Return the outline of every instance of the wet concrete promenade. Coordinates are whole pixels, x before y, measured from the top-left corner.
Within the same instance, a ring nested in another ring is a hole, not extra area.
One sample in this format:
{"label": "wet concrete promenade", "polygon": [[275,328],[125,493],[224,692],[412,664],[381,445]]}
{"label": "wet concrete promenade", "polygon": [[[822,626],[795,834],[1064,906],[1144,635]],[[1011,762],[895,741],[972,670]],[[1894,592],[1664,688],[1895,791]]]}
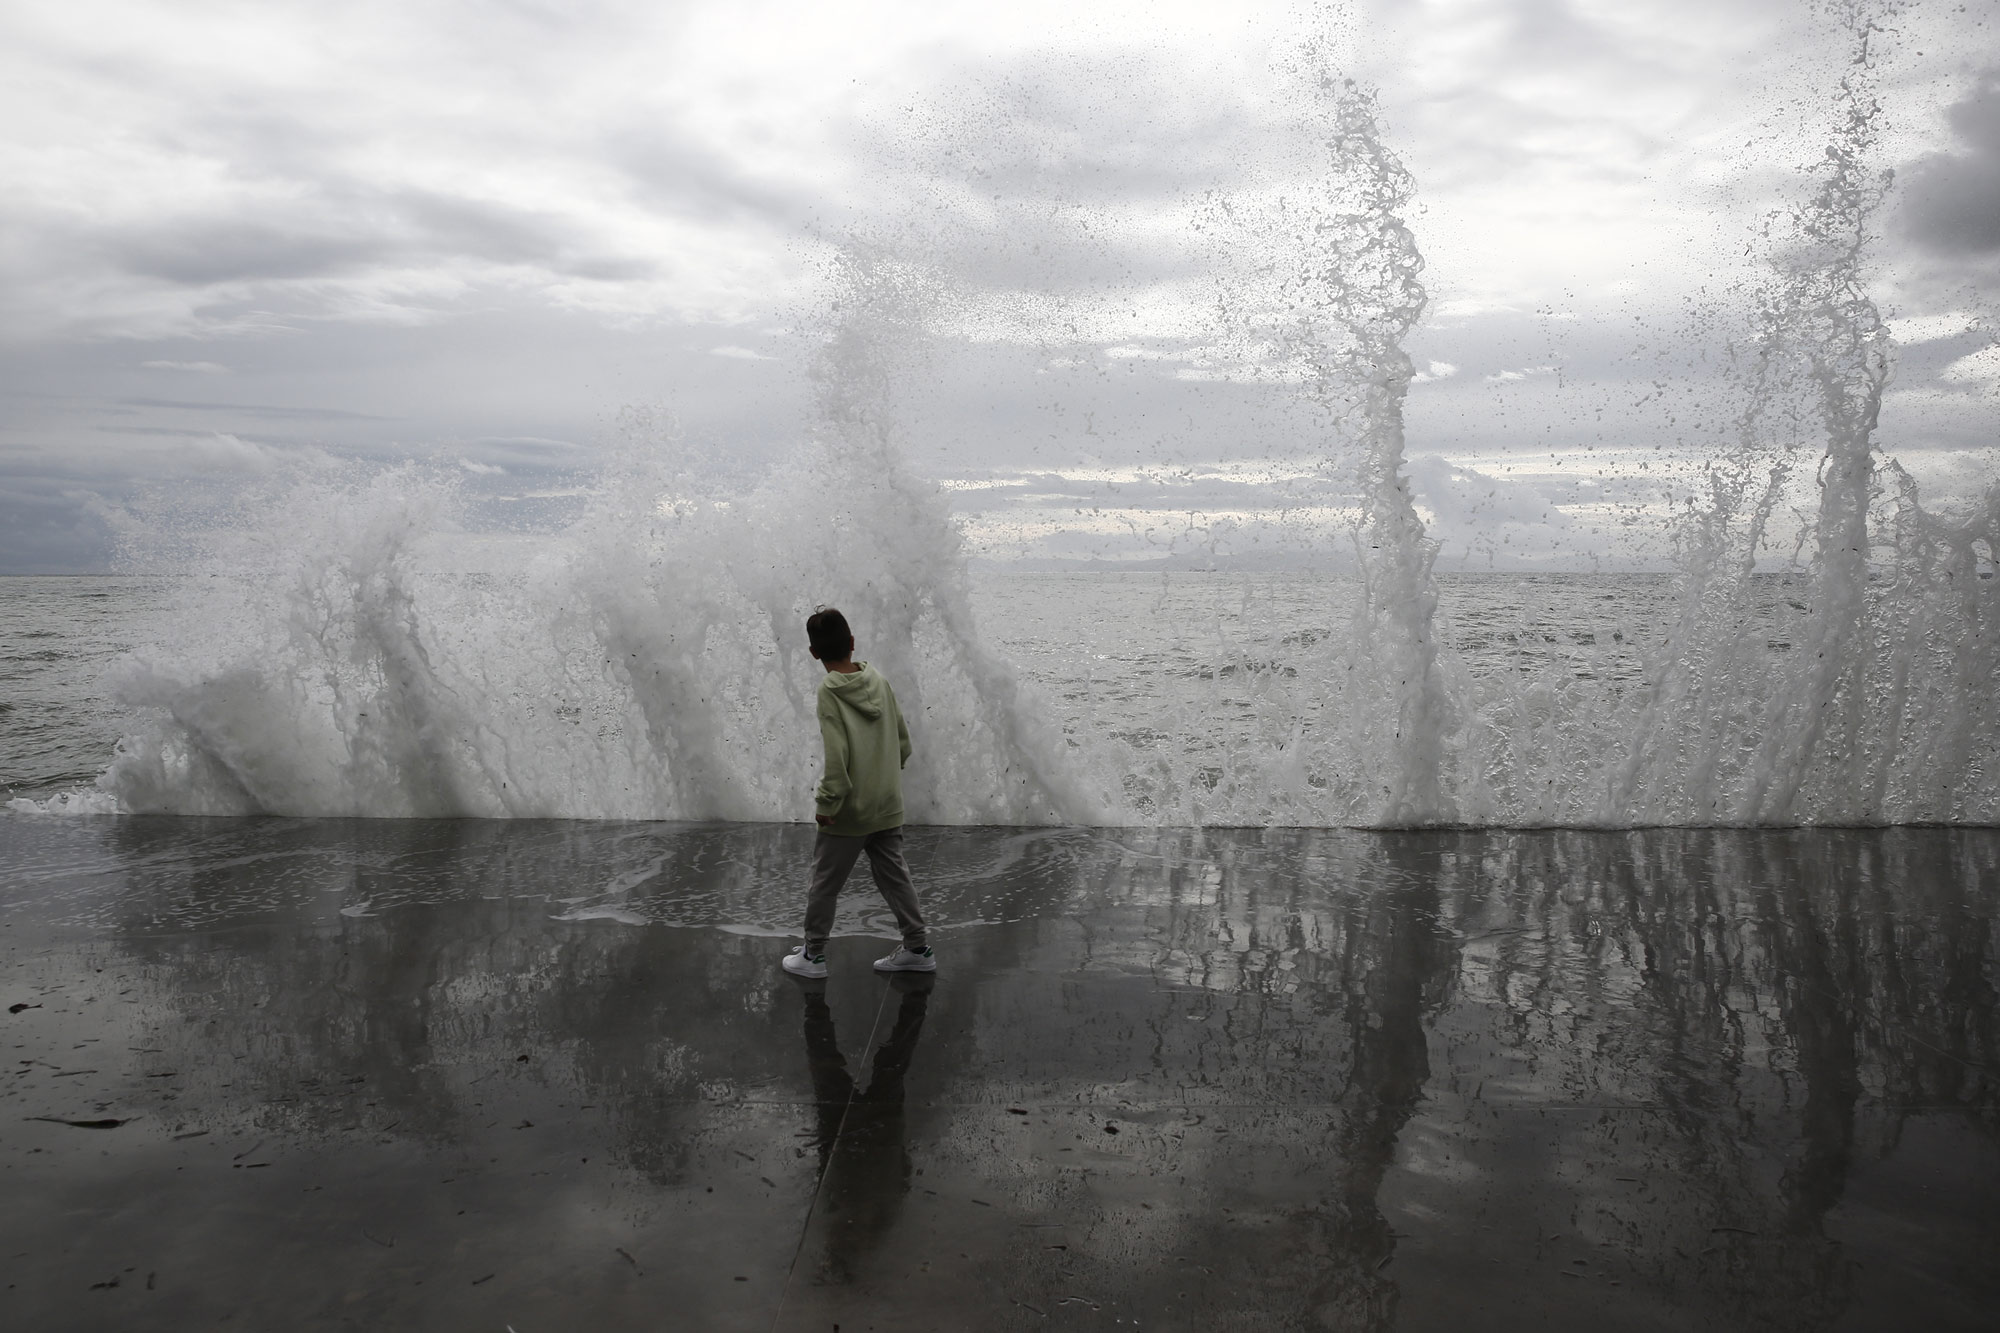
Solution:
{"label": "wet concrete promenade", "polygon": [[811,834],[792,826],[0,818],[0,1328],[23,1329],[819,1330],[964,1329],[1981,1329],[2000,1306],[2000,831],[1626,833],[912,829],[909,854],[938,927],[935,983],[874,976],[887,914],[858,873],[822,986],[780,973]]}

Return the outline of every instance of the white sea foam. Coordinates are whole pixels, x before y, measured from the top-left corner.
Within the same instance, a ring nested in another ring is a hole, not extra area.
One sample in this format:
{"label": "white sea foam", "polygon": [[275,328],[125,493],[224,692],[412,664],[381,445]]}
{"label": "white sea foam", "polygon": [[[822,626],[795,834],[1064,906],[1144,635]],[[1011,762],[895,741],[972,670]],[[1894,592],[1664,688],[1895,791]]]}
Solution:
{"label": "white sea foam", "polygon": [[552,920],[567,922],[602,920],[628,925],[649,925],[649,918],[631,909],[611,907],[590,907],[577,909],[550,916]]}
{"label": "white sea foam", "polygon": [[19,814],[81,815],[112,815],[125,813],[126,809],[115,793],[107,790],[82,789],[70,791],[61,791],[44,798],[13,798],[8,803],[8,809]]}

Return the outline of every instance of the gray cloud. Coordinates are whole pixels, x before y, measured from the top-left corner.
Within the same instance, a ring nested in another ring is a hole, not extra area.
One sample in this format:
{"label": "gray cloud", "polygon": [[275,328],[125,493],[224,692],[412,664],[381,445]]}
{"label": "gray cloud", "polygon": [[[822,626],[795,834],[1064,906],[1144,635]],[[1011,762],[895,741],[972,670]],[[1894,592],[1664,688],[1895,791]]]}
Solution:
{"label": "gray cloud", "polygon": [[[184,427],[115,425],[98,424],[91,428],[97,432],[105,434],[177,439],[184,439],[212,433],[192,430]],[[259,444],[287,445],[295,442],[288,438],[241,431],[229,432],[239,439]]]}
{"label": "gray cloud", "polygon": [[[1583,165],[1597,177],[1639,180],[1659,153],[1673,144],[1673,125],[1613,114],[1636,91],[1675,81],[1686,72],[1673,67],[1693,54],[1690,48],[1634,40],[1633,15],[1618,7],[1596,9],[1561,0],[1530,0],[1491,9],[1480,31],[1482,76],[1436,89],[1401,109],[1409,121],[1399,129],[1422,144],[1421,178],[1426,192],[1544,170],[1555,160]],[[1379,6],[1378,22],[1389,18],[1388,6]]]}
{"label": "gray cloud", "polygon": [[711,222],[749,222],[784,228],[796,227],[813,215],[818,197],[794,181],[771,180],[752,174],[720,154],[663,125],[651,122],[642,125],[622,126],[605,133],[599,145],[608,163],[622,171],[644,205]]}
{"label": "gray cloud", "polygon": [[877,157],[957,182],[976,197],[1129,207],[1184,200],[1211,189],[1228,187],[1278,163],[1291,146],[1270,131],[1290,114],[1285,107],[1254,108],[1245,90],[1224,81],[1192,77],[1192,70],[1138,46],[1085,54],[1032,53],[997,66],[991,62],[941,71],[936,92],[908,120],[888,127],[897,137],[878,146]]}
{"label": "gray cloud", "polygon": [[556,213],[530,211],[471,198],[431,192],[407,191],[384,198],[392,216],[402,223],[407,237],[405,259],[432,256],[461,256],[505,264],[525,264],[543,267],[557,274],[607,280],[643,278],[652,275],[658,267],[649,257],[608,253],[594,243],[583,225]]}
{"label": "gray cloud", "polygon": [[1943,256],[1979,256],[2000,252],[2000,71],[1987,71],[1969,93],[1949,108],[1948,121],[1965,147],[1963,152],[1929,154],[1914,161],[1901,174],[1904,222],[1911,239],[1928,250]]}
{"label": "gray cloud", "polygon": [[[428,318],[493,291],[574,287],[663,284],[678,253],[667,228],[647,229],[611,185],[596,111],[577,116],[573,91],[631,23],[661,39],[676,21],[659,5],[640,15],[581,4],[556,35],[522,14],[441,6],[369,36],[373,12],[342,17],[339,42],[313,50],[317,20],[304,16],[230,27],[231,60],[203,39],[207,25],[232,22],[199,6],[153,44],[104,42],[48,25],[6,32],[0,79],[52,85],[65,110],[25,136],[24,147],[42,148],[33,178],[0,204],[0,283],[10,288],[0,319],[16,336],[121,336],[273,330],[315,318]],[[657,208],[681,221],[734,216],[701,196],[754,197],[724,153],[687,148],[678,161],[706,161],[705,185]],[[697,131],[669,120],[652,128],[654,141],[686,139]],[[626,308],[665,303],[657,290],[612,301]],[[372,54],[351,64],[338,49],[350,39]],[[268,53],[289,72],[270,79],[259,62]],[[427,46],[424,37],[450,35],[448,50]]]}
{"label": "gray cloud", "polygon": [[1411,459],[1406,471],[1416,499],[1433,513],[1436,526],[1452,531],[1454,535],[1484,523],[1536,523],[1553,521],[1565,527],[1568,521],[1553,506],[1555,498],[1543,486],[1498,478],[1430,454]]}
{"label": "gray cloud", "polygon": [[[1190,213],[1211,192],[1295,175],[1311,157],[1295,108],[1259,97],[1266,92],[1135,44],[1083,53],[1029,51],[1003,58],[944,61],[898,114],[857,120],[846,135],[864,185],[846,205],[816,215],[835,233],[846,225],[920,253],[940,272],[970,288],[1062,294],[1181,280],[1200,275],[1211,260],[1197,234],[1158,227],[1157,217]],[[1049,322],[1062,323],[1052,302]]]}
{"label": "gray cloud", "polygon": [[133,406],[211,412],[226,412],[273,418],[330,421],[385,421],[393,418],[343,409],[278,405],[202,401],[140,396],[125,396],[116,401]]}
{"label": "gray cloud", "polygon": [[121,228],[104,236],[98,244],[110,266],[123,273],[193,287],[260,281],[296,281],[355,275],[378,268],[432,265],[456,260],[537,267],[556,275],[608,280],[647,278],[657,270],[651,259],[603,252],[578,224],[561,216],[428,191],[370,191],[336,182],[315,185],[309,203],[289,199],[258,217],[258,204],[235,204],[228,214],[182,218]]}
{"label": "gray cloud", "polygon": [[258,279],[325,277],[349,272],[379,256],[379,248],[370,238],[333,232],[314,234],[279,225],[227,218],[184,220],[107,237],[104,246],[111,264],[122,272],[192,286]]}
{"label": "gray cloud", "polygon": [[101,516],[102,501],[95,492],[88,493],[44,479],[31,480],[10,478],[0,469],[0,570],[10,574],[43,574],[101,572],[108,567],[109,530]]}
{"label": "gray cloud", "polygon": [[512,471],[529,471],[544,472],[574,467],[587,460],[588,451],[576,442],[528,437],[518,438],[488,438],[472,440],[464,447],[489,465],[504,467]]}

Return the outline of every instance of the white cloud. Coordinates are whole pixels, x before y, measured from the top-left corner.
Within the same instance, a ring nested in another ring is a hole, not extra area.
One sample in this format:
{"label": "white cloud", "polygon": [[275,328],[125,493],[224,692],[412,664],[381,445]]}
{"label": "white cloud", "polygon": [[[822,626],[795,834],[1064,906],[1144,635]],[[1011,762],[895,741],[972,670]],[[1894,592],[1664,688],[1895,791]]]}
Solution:
{"label": "white cloud", "polygon": [[1977,328],[1980,322],[1978,315],[1961,311],[1903,317],[1885,321],[1885,326],[1895,342],[1902,345],[1911,346],[1957,336]]}
{"label": "white cloud", "polygon": [[209,374],[222,374],[230,372],[228,366],[212,361],[147,360],[141,363],[142,368],[156,370]]}
{"label": "white cloud", "polygon": [[1430,312],[1436,317],[1449,320],[1461,320],[1484,315],[1517,313],[1516,307],[1499,301],[1477,298],[1455,298],[1435,301],[1430,305]]}
{"label": "white cloud", "polygon": [[709,355],[732,359],[755,361],[769,361],[777,358],[737,345],[721,345],[709,348]]}
{"label": "white cloud", "polygon": [[1454,377],[1458,374],[1459,367],[1450,363],[1434,360],[1429,362],[1426,369],[1416,373],[1412,382],[1419,384],[1436,382]]}
{"label": "white cloud", "polygon": [[1941,378],[1955,382],[2000,384],[2000,345],[1994,345],[1960,358],[1950,363],[1940,374]]}
{"label": "white cloud", "polygon": [[1544,364],[1517,369],[1505,369],[1483,377],[1488,383],[1509,383],[1522,381],[1532,377],[1554,373],[1556,367]]}
{"label": "white cloud", "polygon": [[334,465],[335,460],[322,450],[308,446],[281,446],[243,438],[229,431],[164,439],[162,445],[186,471],[194,474],[241,473],[264,476],[299,467],[323,469]]}

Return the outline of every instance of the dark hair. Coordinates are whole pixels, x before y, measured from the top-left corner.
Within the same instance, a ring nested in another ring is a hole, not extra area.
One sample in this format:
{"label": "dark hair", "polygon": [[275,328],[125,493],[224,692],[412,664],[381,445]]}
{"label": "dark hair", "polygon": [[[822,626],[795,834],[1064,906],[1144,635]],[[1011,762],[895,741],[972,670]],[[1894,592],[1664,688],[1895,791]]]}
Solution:
{"label": "dark hair", "polygon": [[837,662],[848,658],[853,649],[853,636],[847,620],[838,609],[821,606],[807,619],[806,627],[813,656],[824,662]]}

